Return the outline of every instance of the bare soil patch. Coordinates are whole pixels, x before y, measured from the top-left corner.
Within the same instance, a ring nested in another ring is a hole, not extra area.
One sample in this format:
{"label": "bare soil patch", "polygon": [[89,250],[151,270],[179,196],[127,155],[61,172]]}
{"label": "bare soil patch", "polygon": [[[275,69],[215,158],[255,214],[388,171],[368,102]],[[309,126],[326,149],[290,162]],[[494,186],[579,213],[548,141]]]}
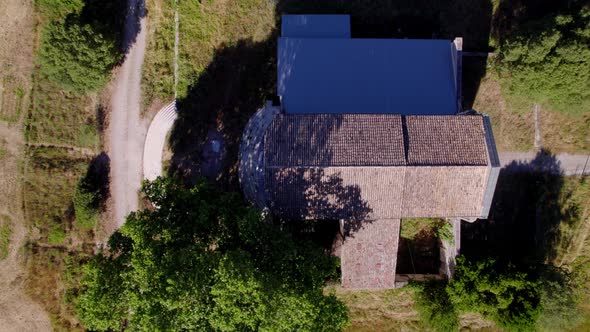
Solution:
{"label": "bare soil patch", "polygon": [[25,225],[22,207],[22,183],[21,164],[25,147],[22,131],[22,119],[30,98],[30,77],[33,66],[33,47],[35,39],[33,5],[32,1],[22,0],[5,0],[0,3],[0,13],[4,13],[0,23],[0,45],[8,47],[0,47],[0,140],[3,152],[0,158],[0,214],[4,218],[3,225],[9,225],[11,230],[4,259],[0,260],[0,325],[3,331],[50,331],[51,327],[48,315],[40,306],[25,294],[24,285],[27,275],[23,265],[22,247],[28,235],[28,230]]}

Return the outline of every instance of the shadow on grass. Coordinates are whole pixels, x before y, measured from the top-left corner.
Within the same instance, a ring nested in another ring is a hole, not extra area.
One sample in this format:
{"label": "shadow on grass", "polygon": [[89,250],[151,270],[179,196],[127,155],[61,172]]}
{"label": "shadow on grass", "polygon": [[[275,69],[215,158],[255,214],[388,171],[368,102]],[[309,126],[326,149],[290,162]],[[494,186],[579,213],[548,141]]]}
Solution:
{"label": "shadow on grass", "polygon": [[178,117],[171,134],[171,144],[173,152],[171,171],[179,174],[190,183],[194,183],[203,173],[203,169],[208,169],[206,147],[208,135],[212,129],[222,141],[223,156],[214,162],[221,164],[216,174],[208,174],[209,179],[217,181],[226,190],[238,191],[237,169],[239,142],[244,128],[251,115],[269,99],[273,96],[276,79],[276,35],[267,40],[262,42],[254,42],[250,40],[241,40],[234,44],[223,46],[216,51],[212,61],[189,89],[187,97],[178,101]]}
{"label": "shadow on grass", "polygon": [[471,258],[486,257],[491,256],[517,264],[532,265],[549,262],[556,258],[556,242],[560,235],[559,230],[560,222],[576,211],[571,211],[572,207],[565,208],[561,206],[560,193],[564,184],[564,176],[561,170],[559,162],[554,155],[547,151],[541,151],[530,163],[524,163],[515,161],[505,167],[501,171],[488,220],[480,220],[474,223],[464,223],[462,233],[462,253]]}
{"label": "shadow on grass", "polygon": [[537,20],[549,15],[553,15],[560,12],[564,13],[568,12],[573,13],[579,13],[579,9],[583,6],[585,1],[579,1],[529,0],[501,0],[494,14],[492,19],[493,25],[492,37],[500,44],[519,30],[520,27],[527,22]]}

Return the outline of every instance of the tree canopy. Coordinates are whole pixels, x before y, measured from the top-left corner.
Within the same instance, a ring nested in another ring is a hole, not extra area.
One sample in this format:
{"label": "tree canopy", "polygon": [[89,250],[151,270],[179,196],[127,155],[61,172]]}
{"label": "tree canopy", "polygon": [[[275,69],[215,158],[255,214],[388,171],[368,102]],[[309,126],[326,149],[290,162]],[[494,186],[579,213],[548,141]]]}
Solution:
{"label": "tree canopy", "polygon": [[538,318],[541,311],[540,303],[540,284],[525,273],[517,270],[511,265],[500,264],[492,259],[488,259],[476,262],[469,262],[461,255],[458,259],[454,277],[447,287],[450,300],[458,311],[463,312],[475,311],[493,319],[505,329],[511,331],[527,331],[534,330]]}
{"label": "tree canopy", "polygon": [[65,89],[81,93],[98,90],[104,86],[108,80],[110,71],[116,63],[122,59],[121,42],[124,20],[127,10],[125,1],[107,0],[43,0],[38,3],[39,8],[51,21],[45,25],[38,54],[38,60],[42,73]]}
{"label": "tree canopy", "polygon": [[96,330],[119,329],[123,326],[136,330],[193,330],[250,331],[255,330],[278,331],[340,331],[348,322],[346,307],[332,294],[325,295],[322,290],[326,279],[336,274],[336,261],[313,243],[302,240],[295,240],[291,234],[264,220],[259,212],[245,205],[238,195],[222,192],[203,181],[189,190],[171,178],[160,178],[153,182],[144,184],[143,193],[157,208],[139,211],[131,214],[121,229],[110,237],[107,252],[99,254],[86,265],[82,291],[77,306],[80,319],[87,328]]}
{"label": "tree canopy", "polygon": [[504,78],[510,94],[536,103],[546,103],[556,110],[573,114],[580,114],[590,108],[590,11],[586,9],[576,9],[564,14],[553,14],[536,19],[528,20],[508,35],[500,44],[500,73]]}
{"label": "tree canopy", "polygon": [[42,43],[39,53],[39,61],[43,73],[66,89],[79,92],[95,91],[103,86],[107,82],[109,70],[122,58],[115,42],[94,29],[92,25],[80,23],[77,19],[71,19],[67,23],[57,22],[51,23],[47,26],[42,38]]}

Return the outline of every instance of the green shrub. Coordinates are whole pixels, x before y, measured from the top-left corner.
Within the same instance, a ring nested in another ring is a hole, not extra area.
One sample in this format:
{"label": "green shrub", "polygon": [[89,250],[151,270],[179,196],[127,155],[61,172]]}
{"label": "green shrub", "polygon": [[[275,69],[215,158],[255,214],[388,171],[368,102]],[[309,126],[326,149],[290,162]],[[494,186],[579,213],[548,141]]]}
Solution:
{"label": "green shrub", "polygon": [[65,231],[61,225],[52,225],[49,231],[47,240],[50,245],[57,246],[63,245],[65,241],[67,236]]}
{"label": "green shrub", "polygon": [[91,25],[81,23],[77,17],[70,15],[65,22],[54,22],[47,25],[43,34],[41,45],[38,54],[38,59],[42,73],[65,89],[81,93],[96,91],[105,85],[109,77],[110,69],[120,60],[122,56],[114,40],[106,37]]}
{"label": "green shrub", "polygon": [[11,218],[5,215],[0,215],[0,260],[4,259],[8,256],[11,237],[13,232],[12,229]]}
{"label": "green shrub", "polygon": [[578,290],[575,281],[571,279],[570,274],[564,271],[557,270],[550,274],[546,272],[542,280],[541,294],[541,305],[542,309],[537,325],[539,331],[564,331],[573,329],[583,321],[583,316],[578,308],[579,298]]}
{"label": "green shrub", "polygon": [[509,36],[500,46],[499,68],[501,77],[509,95],[518,99],[542,104],[546,103],[552,108],[570,114],[581,114],[590,110],[590,10],[572,10],[572,14],[554,14],[540,19],[527,22]]}
{"label": "green shrub", "polygon": [[416,308],[419,314],[421,322],[434,330],[443,332],[448,331],[454,331],[458,330],[459,322],[458,315],[452,303],[446,290],[446,282],[436,281],[429,281],[424,284],[413,284],[417,291],[415,296]]}
{"label": "green shrub", "polygon": [[454,276],[446,289],[451,301],[459,312],[476,312],[494,320],[506,331],[529,331],[534,330],[541,310],[540,301],[540,283],[531,279],[526,273],[517,271],[513,266],[501,264],[492,259],[488,259],[476,262],[470,262],[463,256],[458,256],[457,263]]}
{"label": "green shrub", "polygon": [[97,226],[99,216],[98,201],[98,192],[93,192],[88,190],[85,183],[82,179],[78,184],[72,200],[74,207],[77,227],[83,230],[90,230]]}
{"label": "green shrub", "polygon": [[435,233],[440,240],[446,242],[450,244],[453,244],[455,239],[453,231],[453,225],[449,221],[442,219],[440,219],[434,223],[434,229]]}
{"label": "green shrub", "polygon": [[35,3],[39,12],[46,18],[51,19],[63,19],[67,15],[71,13],[80,11],[84,4],[82,0],[36,0]]}

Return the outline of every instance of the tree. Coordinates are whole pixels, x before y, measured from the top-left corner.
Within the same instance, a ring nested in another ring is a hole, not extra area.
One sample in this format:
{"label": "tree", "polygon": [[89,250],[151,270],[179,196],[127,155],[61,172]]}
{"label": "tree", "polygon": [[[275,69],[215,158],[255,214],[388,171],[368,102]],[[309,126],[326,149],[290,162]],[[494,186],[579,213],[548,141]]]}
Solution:
{"label": "tree", "polygon": [[93,25],[82,23],[76,15],[71,15],[64,21],[58,21],[48,24],[43,34],[38,59],[43,74],[66,89],[82,93],[99,89],[107,82],[110,69],[121,59],[122,55],[118,48],[117,41],[112,39],[95,29]]}
{"label": "tree", "polygon": [[457,264],[454,277],[447,287],[447,292],[451,301],[459,312],[476,312],[493,319],[504,329],[510,331],[529,331],[534,329],[541,310],[540,304],[540,286],[539,282],[532,280],[526,273],[518,271],[511,265],[503,265],[492,259],[487,259],[474,263],[467,261],[464,256],[458,256]]}
{"label": "tree", "polygon": [[580,114],[590,108],[590,11],[586,9],[576,9],[564,14],[554,14],[524,23],[518,29],[511,31],[507,38],[502,41],[500,47],[500,75],[504,78],[509,94],[532,102],[547,103],[557,110],[574,114]]}
{"label": "tree", "polygon": [[221,192],[203,181],[188,190],[172,178],[161,178],[153,182],[144,184],[143,193],[157,208],[139,211],[131,214],[122,228],[110,238],[107,253],[97,255],[85,268],[83,287],[77,306],[80,319],[87,328],[96,330],[119,329],[124,325],[135,330],[200,330],[245,331],[259,330],[276,331],[340,331],[347,323],[346,307],[332,294],[323,295],[323,286],[327,278],[335,274],[336,262],[311,242],[295,241],[291,235],[272,224],[262,220],[260,212],[248,206],[235,194]]}

